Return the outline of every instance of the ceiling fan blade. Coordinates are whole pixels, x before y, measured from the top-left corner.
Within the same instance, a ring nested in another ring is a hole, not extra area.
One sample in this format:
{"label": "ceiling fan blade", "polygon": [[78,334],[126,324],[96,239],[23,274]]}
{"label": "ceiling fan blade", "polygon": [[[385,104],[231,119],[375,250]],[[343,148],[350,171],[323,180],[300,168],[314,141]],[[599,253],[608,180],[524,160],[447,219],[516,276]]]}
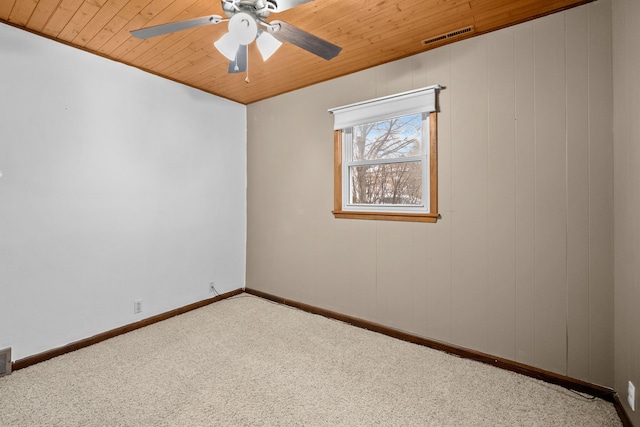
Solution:
{"label": "ceiling fan blade", "polygon": [[156,36],[193,28],[220,23],[223,19],[222,16],[214,15],[164,24],[131,31],[132,36],[142,39],[145,39]]}
{"label": "ceiling fan blade", "polygon": [[267,2],[274,4],[275,8],[272,12],[281,12],[288,9],[295,7],[302,4],[307,3],[314,0],[273,0],[269,1]]}
{"label": "ceiling fan blade", "polygon": [[230,73],[240,73],[246,71],[247,67],[248,45],[240,45],[236,54],[235,60],[230,61],[228,71]]}
{"label": "ceiling fan blade", "polygon": [[269,22],[270,26],[269,32],[279,40],[291,43],[316,55],[328,60],[332,59],[339,54],[342,48],[309,33],[296,27],[279,20]]}

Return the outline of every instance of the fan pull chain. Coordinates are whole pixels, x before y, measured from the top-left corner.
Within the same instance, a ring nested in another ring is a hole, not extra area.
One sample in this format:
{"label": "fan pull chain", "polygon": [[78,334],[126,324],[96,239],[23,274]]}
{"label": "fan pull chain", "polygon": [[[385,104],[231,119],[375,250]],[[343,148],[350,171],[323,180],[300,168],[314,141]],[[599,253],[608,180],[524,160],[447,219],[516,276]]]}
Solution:
{"label": "fan pull chain", "polygon": [[247,58],[246,63],[247,61],[246,68],[246,76],[245,81],[246,83],[250,83],[249,74],[249,62],[248,55],[247,53]]}

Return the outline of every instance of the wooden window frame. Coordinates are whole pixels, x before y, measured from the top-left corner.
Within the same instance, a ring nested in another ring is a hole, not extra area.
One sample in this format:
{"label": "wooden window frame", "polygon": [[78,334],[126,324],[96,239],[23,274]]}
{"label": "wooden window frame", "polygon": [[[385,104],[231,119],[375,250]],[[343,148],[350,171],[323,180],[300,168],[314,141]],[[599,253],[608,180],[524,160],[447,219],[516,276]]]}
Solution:
{"label": "wooden window frame", "polygon": [[343,181],[342,170],[343,172],[343,149],[342,137],[343,131],[339,129],[334,131],[334,205],[333,214],[335,218],[346,219],[379,220],[416,222],[435,223],[439,217],[438,208],[438,188],[437,133],[437,111],[429,112],[429,171],[430,177],[429,182],[430,188],[429,213],[378,212],[380,211],[371,212],[353,211],[343,210],[343,199],[342,195]]}

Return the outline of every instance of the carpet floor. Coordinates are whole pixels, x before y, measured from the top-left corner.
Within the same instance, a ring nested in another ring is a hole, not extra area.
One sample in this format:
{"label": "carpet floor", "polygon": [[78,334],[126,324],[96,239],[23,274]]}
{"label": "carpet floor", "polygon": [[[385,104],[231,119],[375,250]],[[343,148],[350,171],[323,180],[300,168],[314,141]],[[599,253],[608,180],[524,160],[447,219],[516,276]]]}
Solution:
{"label": "carpet floor", "polygon": [[179,427],[202,426],[558,426],[602,427],[622,425],[612,404],[599,399],[589,400],[563,388],[484,364],[460,358],[243,294],[24,369],[0,379],[0,427],[93,426]]}

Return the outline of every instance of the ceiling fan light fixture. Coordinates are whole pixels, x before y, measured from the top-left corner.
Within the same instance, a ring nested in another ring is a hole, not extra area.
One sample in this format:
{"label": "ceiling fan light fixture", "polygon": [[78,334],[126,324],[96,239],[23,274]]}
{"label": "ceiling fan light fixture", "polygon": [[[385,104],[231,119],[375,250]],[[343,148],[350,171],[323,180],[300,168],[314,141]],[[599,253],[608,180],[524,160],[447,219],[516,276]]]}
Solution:
{"label": "ceiling fan light fixture", "polygon": [[256,40],[257,45],[260,52],[262,56],[264,61],[265,61],[275,53],[279,49],[282,44],[282,42],[278,40],[270,34],[263,30]]}
{"label": "ceiling fan light fixture", "polygon": [[257,35],[258,29],[257,23],[254,17],[253,17],[247,13],[239,12],[232,16],[228,25],[229,31],[240,45],[247,45],[254,41]]}
{"label": "ceiling fan light fixture", "polygon": [[239,45],[234,36],[230,33],[225,33],[218,41],[214,42],[214,45],[218,51],[231,61],[235,60]]}

